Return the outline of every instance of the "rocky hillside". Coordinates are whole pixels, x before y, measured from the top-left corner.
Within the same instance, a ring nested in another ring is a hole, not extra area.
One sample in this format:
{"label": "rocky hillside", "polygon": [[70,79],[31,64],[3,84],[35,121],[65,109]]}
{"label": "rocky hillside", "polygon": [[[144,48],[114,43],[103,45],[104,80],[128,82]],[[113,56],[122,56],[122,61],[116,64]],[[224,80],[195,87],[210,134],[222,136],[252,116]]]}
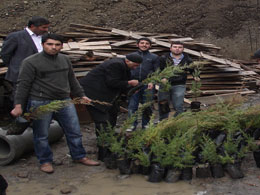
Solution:
{"label": "rocky hillside", "polygon": [[222,54],[230,58],[248,59],[251,54],[260,46],[260,37],[259,33],[260,21],[260,0],[192,0],[107,0],[43,0],[1,0],[0,9],[0,25],[1,23],[0,33],[7,33],[21,29],[26,25],[29,18],[34,15],[39,15],[49,18],[52,23],[51,31],[56,32],[63,32],[68,30],[68,24],[72,22],[76,23],[96,25],[97,26],[111,27],[128,30],[151,32],[167,32],[179,34],[192,37],[205,42],[210,42],[222,47]]}

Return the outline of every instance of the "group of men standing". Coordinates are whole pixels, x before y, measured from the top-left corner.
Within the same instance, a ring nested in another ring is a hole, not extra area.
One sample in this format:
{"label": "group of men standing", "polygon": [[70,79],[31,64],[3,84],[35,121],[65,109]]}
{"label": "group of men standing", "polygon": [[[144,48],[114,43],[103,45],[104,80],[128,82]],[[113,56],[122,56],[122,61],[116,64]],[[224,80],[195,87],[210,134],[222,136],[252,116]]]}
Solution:
{"label": "group of men standing", "polygon": [[[74,97],[80,97],[83,103],[89,104],[87,108],[93,119],[98,130],[105,130],[110,124],[113,128],[116,124],[117,114],[119,110],[117,101],[122,93],[126,93],[130,89],[137,86],[153,72],[160,68],[162,71],[166,66],[166,62],[170,61],[172,66],[181,66],[192,62],[188,55],[183,53],[184,47],[181,42],[173,42],[171,46],[170,51],[167,55],[160,57],[148,51],[152,45],[151,40],[147,38],[142,38],[137,41],[138,50],[133,53],[127,54],[125,58],[114,58],[106,61],[99,65],[78,81],[75,76],[73,71],[71,62],[67,56],[60,53],[63,43],[63,38],[56,34],[47,33],[50,23],[47,19],[40,17],[33,17],[24,30],[12,33],[5,39],[1,52],[1,56],[5,65],[9,67],[5,79],[12,83],[14,88],[12,98],[14,107],[10,113],[16,117],[22,115],[24,111],[28,111],[49,103],[55,100],[70,100],[71,95]],[[54,117],[58,121],[64,132],[72,159],[76,162],[86,165],[95,166],[101,163],[87,158],[85,150],[82,144],[82,135],[80,131],[80,126],[75,107],[71,104],[61,109],[57,112],[49,113],[38,119],[33,120],[33,125],[34,147],[36,155],[40,163],[40,170],[47,173],[53,173],[54,170],[52,165],[53,157],[48,141],[48,131],[51,121]],[[161,119],[167,118],[169,110],[166,113],[164,107],[165,102],[171,101],[176,112],[175,117],[183,111],[183,103],[185,92],[187,75],[185,72],[169,79],[171,86],[170,90],[166,92],[158,91],[159,113]],[[129,98],[128,112],[130,116],[138,110],[139,103],[144,103],[153,99],[154,87],[152,83],[147,84],[149,85],[144,85]],[[149,112],[144,112],[142,119],[142,128],[144,129],[149,122],[152,108],[148,107]],[[108,103],[111,105],[101,104],[92,100],[97,100]],[[136,120],[133,125],[133,131],[137,126]]]}

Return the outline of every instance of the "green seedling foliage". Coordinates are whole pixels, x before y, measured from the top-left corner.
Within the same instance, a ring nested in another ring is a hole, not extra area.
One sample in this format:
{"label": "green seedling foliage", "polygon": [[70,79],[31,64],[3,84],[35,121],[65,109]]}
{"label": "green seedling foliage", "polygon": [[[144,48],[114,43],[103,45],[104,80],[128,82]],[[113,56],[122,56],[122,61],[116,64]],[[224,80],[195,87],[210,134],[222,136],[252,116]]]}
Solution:
{"label": "green seedling foliage", "polygon": [[220,158],[217,152],[217,147],[214,141],[209,138],[208,136],[204,135],[203,135],[202,139],[202,143],[200,145],[202,150],[201,155],[202,153],[203,162],[206,163],[215,164],[220,163]]}

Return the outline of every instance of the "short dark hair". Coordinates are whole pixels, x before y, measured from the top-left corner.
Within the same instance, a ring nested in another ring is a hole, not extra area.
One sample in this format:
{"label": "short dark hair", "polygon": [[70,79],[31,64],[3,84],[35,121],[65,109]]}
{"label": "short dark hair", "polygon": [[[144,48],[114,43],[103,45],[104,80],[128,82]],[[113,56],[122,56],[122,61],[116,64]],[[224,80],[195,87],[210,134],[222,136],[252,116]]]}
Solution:
{"label": "short dark hair", "polygon": [[34,16],[29,20],[28,25],[28,27],[31,27],[33,25],[37,27],[44,25],[50,24],[50,21],[42,17],[38,16]]}
{"label": "short dark hair", "polygon": [[137,40],[137,44],[139,44],[140,41],[144,40],[149,42],[151,46],[152,42],[149,38],[144,37],[142,38],[141,38]]}
{"label": "short dark hair", "polygon": [[48,34],[44,34],[42,37],[42,44],[43,44],[49,39],[51,39],[59,41],[63,44],[63,37],[60,35],[52,33],[46,33]]}
{"label": "short dark hair", "polygon": [[171,44],[171,48],[172,46],[173,45],[180,45],[184,46],[184,43],[180,41],[172,41]]}

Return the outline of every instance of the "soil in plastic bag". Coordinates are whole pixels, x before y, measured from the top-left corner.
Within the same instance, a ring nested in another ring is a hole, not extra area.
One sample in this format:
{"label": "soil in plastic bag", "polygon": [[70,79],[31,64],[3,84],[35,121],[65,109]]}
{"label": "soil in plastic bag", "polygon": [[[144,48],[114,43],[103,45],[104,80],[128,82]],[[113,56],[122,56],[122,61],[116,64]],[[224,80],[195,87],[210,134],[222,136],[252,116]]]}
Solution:
{"label": "soil in plastic bag", "polygon": [[30,126],[31,122],[22,117],[17,117],[8,127],[8,129],[6,135],[19,135],[23,134],[26,129]]}
{"label": "soil in plastic bag", "polygon": [[119,168],[120,174],[125,175],[129,175],[131,172],[130,165],[131,161],[128,159],[118,159],[117,162],[117,167]]}
{"label": "soil in plastic bag", "polygon": [[255,162],[256,162],[256,165],[259,169],[260,167],[260,150],[256,151],[254,151],[253,154]]}
{"label": "soil in plastic bag", "polygon": [[98,160],[102,161],[103,163],[104,161],[104,159],[109,156],[111,155],[111,154],[110,150],[106,147],[98,146]]}
{"label": "soil in plastic bag", "polygon": [[181,179],[184,180],[191,180],[192,178],[192,167],[188,167],[183,169],[182,170]]}
{"label": "soil in plastic bag", "polygon": [[226,165],[225,168],[228,173],[229,174],[231,178],[236,179],[243,178],[244,176],[244,175],[241,170],[240,167],[240,163],[237,163],[231,164],[230,163]]}
{"label": "soil in plastic bag", "polygon": [[254,131],[253,136],[256,141],[257,140],[260,138],[260,128],[258,128]]}
{"label": "soil in plastic bag", "polygon": [[200,109],[201,102],[196,101],[192,101],[190,107],[193,112],[197,112],[201,110]]}
{"label": "soil in plastic bag", "polygon": [[130,164],[131,173],[136,174],[140,174],[142,170],[141,171],[142,168],[138,161],[136,160],[132,160]]}
{"label": "soil in plastic bag", "polygon": [[196,177],[199,178],[206,178],[211,177],[211,173],[210,166],[206,166],[206,165],[202,167],[197,167],[196,170]]}
{"label": "soil in plastic bag", "polygon": [[164,172],[165,169],[158,164],[152,164],[151,167],[151,173],[149,175],[148,181],[151,182],[155,182],[153,183],[160,182],[163,180]]}
{"label": "soil in plastic bag", "polygon": [[140,173],[143,175],[149,175],[151,172],[151,167],[150,166],[146,167],[145,166],[141,166],[140,169]]}
{"label": "soil in plastic bag", "polygon": [[180,180],[181,174],[182,173],[181,170],[172,168],[167,168],[167,172],[164,180],[168,183],[174,183]]}
{"label": "soil in plastic bag", "polygon": [[212,177],[216,178],[220,178],[225,176],[224,170],[222,165],[220,164],[213,164],[215,165],[211,165],[211,169]]}
{"label": "soil in plastic bag", "polygon": [[115,154],[111,153],[110,155],[105,157],[104,160],[104,161],[106,168],[111,169],[117,169],[117,158]]}

